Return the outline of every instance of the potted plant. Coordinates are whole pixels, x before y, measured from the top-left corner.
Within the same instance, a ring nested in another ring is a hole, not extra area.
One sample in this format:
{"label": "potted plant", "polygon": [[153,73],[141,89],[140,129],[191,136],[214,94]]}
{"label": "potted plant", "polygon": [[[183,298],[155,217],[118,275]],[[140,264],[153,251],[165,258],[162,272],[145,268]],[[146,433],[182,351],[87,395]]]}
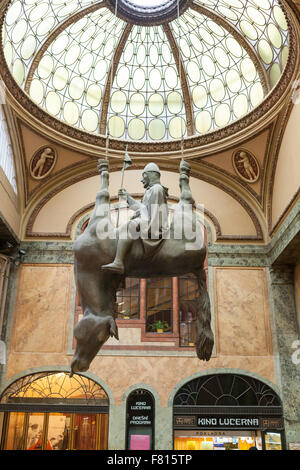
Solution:
{"label": "potted plant", "polygon": [[166,321],[157,320],[151,324],[151,327],[152,331],[156,331],[158,333],[164,333],[162,332],[170,327]]}
{"label": "potted plant", "polygon": [[121,312],[120,311],[121,315],[122,313],[123,319],[130,319],[130,310],[131,309],[127,308]]}

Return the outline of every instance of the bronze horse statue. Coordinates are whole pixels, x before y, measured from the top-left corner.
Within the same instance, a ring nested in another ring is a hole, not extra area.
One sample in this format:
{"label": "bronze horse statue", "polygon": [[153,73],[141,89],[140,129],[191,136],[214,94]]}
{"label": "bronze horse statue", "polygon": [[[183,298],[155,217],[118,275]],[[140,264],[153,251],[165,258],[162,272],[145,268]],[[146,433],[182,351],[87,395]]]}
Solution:
{"label": "bronze horse statue", "polygon": [[[196,248],[186,250],[187,244],[196,242],[197,234],[203,233],[203,228],[198,219],[195,210],[186,211],[186,207],[194,207],[195,203],[189,186],[190,166],[182,160],[180,167],[180,199],[175,208],[172,221],[170,225],[169,237],[163,240],[160,248],[151,257],[145,258],[141,240],[136,240],[132,245],[125,262],[125,274],[104,271],[101,267],[113,261],[116,254],[118,239],[118,228],[114,227],[111,220],[108,160],[99,160],[98,170],[101,176],[101,186],[96,198],[95,206],[87,227],[74,243],[74,265],[76,285],[83,312],[83,317],[75,327],[74,334],[77,341],[75,353],[71,365],[71,373],[87,371],[92,361],[106,341],[113,335],[118,340],[118,330],[116,322],[116,293],[126,277],[145,278],[173,277],[193,273],[197,279],[198,288],[195,349],[199,359],[208,361],[211,357],[214,341],[210,323],[211,319],[210,304],[206,283],[206,274],[203,267],[206,256],[206,247],[202,236],[200,244],[196,243]],[[189,222],[193,229],[193,236],[188,238],[177,236],[174,221],[181,221],[185,224]],[[106,227],[106,235],[99,236],[99,227]]]}

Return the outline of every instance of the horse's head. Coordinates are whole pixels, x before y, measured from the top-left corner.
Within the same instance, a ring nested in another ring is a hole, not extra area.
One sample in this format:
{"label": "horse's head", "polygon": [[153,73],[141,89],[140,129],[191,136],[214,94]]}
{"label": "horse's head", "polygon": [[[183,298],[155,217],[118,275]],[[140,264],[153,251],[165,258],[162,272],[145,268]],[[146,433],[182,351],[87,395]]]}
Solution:
{"label": "horse's head", "polygon": [[71,376],[76,372],[83,372],[88,370],[91,362],[103,345],[109,338],[111,336],[115,336],[118,340],[118,335],[117,326],[113,317],[109,316],[109,315],[101,317],[89,313],[83,317],[81,321],[78,323],[74,329],[74,335],[77,341],[76,350],[71,365]]}

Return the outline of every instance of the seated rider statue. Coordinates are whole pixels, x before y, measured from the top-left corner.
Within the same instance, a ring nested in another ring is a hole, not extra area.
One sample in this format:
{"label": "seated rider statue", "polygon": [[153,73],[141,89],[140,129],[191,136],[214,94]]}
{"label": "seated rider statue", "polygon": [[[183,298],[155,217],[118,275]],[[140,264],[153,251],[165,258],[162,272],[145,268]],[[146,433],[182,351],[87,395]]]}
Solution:
{"label": "seated rider statue", "polygon": [[124,263],[126,256],[134,242],[138,239],[142,241],[145,259],[155,254],[161,247],[164,239],[168,236],[169,231],[167,198],[168,196],[168,189],[161,185],[160,180],[160,171],[158,166],[154,163],[149,163],[144,168],[141,181],[146,190],[141,202],[137,201],[129,195],[125,189],[119,191],[119,196],[126,199],[130,209],[135,211],[129,222],[121,225],[118,230],[118,241],[116,255],[113,262],[102,266],[102,270],[106,270],[120,274],[124,274],[125,270]]}

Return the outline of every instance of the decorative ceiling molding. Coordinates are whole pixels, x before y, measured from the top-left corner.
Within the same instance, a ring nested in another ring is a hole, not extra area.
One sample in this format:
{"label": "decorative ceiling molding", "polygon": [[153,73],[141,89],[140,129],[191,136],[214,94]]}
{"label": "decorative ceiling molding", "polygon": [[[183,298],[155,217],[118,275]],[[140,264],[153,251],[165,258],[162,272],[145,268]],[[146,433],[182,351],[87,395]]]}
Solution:
{"label": "decorative ceiling molding", "polygon": [[[269,93],[262,103],[242,118],[230,124],[225,127],[203,135],[196,135],[185,138],[184,147],[186,153],[197,148],[201,151],[206,147],[222,146],[237,135],[242,137],[242,133],[252,134],[270,118],[274,119],[274,115],[279,112],[286,97],[291,82],[295,77],[297,66],[299,62],[299,43],[290,10],[286,10],[286,15],[289,29],[290,45],[290,52],[286,67],[278,83]],[[17,85],[8,68],[4,57],[3,48],[0,47],[0,70],[2,78],[8,90],[8,98],[18,114],[28,121],[37,128],[41,126],[44,132],[49,128],[49,135],[54,134],[58,138],[59,134],[65,135],[68,140],[83,146],[89,145],[104,149],[106,148],[106,137],[81,130],[69,125],[62,121],[50,115],[40,107],[33,103],[29,96]],[[123,152],[128,144],[128,152],[145,153],[179,153],[181,149],[181,140],[154,142],[128,142],[118,139],[110,139],[110,151]],[[1,17],[1,27],[4,20],[5,10]],[[6,1],[6,6],[10,3]]]}
{"label": "decorative ceiling molding", "polygon": [[108,133],[107,122],[108,107],[109,107],[111,89],[113,84],[116,73],[119,63],[120,58],[124,48],[126,42],[132,29],[132,25],[128,23],[123,32],[115,51],[109,70],[107,74],[107,79],[103,96],[102,103],[101,113],[99,123],[100,121],[100,126],[99,130],[100,134],[104,135]]}
{"label": "decorative ceiling molding", "polygon": [[181,80],[181,85],[185,107],[186,115],[187,134],[190,136],[194,135],[195,130],[193,114],[192,105],[192,100],[185,70],[182,60],[180,52],[175,39],[168,24],[164,24],[163,28],[166,35],[170,44],[172,51],[176,64],[179,76]]}
{"label": "decorative ceiling molding", "polygon": [[33,76],[38,66],[41,59],[46,51],[59,34],[61,33],[68,27],[73,23],[79,20],[86,15],[94,12],[106,6],[104,1],[100,1],[100,2],[84,9],[79,12],[72,15],[57,26],[47,38],[35,55],[26,78],[25,85],[25,92],[29,94],[29,91]]}
{"label": "decorative ceiling molding", "polygon": [[[230,173],[225,169],[215,164],[211,163],[205,159],[197,157],[192,157],[189,162],[193,161],[202,164],[207,167],[213,169],[217,172],[221,174],[226,174],[230,178],[236,181],[241,187],[246,188],[249,193],[257,200],[262,208],[264,207],[264,194],[263,190],[265,177],[264,177],[268,160],[270,146],[272,139],[275,123],[271,122],[268,126],[257,133],[256,136],[257,137],[268,131],[268,135],[264,155],[263,161],[261,165],[261,184],[259,194],[248,184],[242,181],[236,174]],[[243,140],[243,146],[252,141],[253,137]],[[236,146],[232,146],[232,152],[240,147],[240,145]],[[214,154],[215,156],[223,152],[219,151]]]}
{"label": "decorative ceiling molding", "polygon": [[265,95],[269,92],[271,88],[270,81],[267,74],[264,66],[262,62],[259,58],[257,53],[251,43],[246,40],[244,35],[240,31],[219,15],[204,7],[192,2],[191,9],[196,11],[208,17],[215,22],[220,25],[232,35],[241,45],[246,51],[253,62],[258,72]]}

